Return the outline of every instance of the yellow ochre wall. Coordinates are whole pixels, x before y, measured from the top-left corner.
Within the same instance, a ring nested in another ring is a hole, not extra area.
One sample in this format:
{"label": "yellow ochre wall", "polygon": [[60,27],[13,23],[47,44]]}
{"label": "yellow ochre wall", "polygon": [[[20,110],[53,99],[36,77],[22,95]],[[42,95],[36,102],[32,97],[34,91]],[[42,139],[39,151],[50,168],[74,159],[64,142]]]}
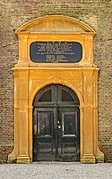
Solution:
{"label": "yellow ochre wall", "polygon": [[[98,70],[97,66],[93,62],[93,51],[92,47],[93,41],[93,36],[95,35],[95,31],[90,27],[86,24],[76,19],[64,16],[46,16],[44,17],[35,19],[27,23],[19,28],[16,32],[18,36],[19,40],[19,60],[13,69],[14,75],[14,149],[12,153],[8,157],[9,161],[17,160],[17,163],[28,163],[32,162],[32,145],[33,141],[32,128],[32,111],[33,107],[32,104],[35,96],[39,91],[41,89],[50,84],[62,84],[67,86],[73,90],[77,95],[79,99],[80,103],[80,161],[83,163],[89,163],[104,162],[104,154],[99,150],[98,143],[98,113],[97,90],[97,86]],[[82,45],[83,49],[83,55],[81,61],[78,63],[35,63],[31,62],[29,54],[30,54],[30,44],[35,41],[39,41],[43,42],[50,41],[78,42]]]}

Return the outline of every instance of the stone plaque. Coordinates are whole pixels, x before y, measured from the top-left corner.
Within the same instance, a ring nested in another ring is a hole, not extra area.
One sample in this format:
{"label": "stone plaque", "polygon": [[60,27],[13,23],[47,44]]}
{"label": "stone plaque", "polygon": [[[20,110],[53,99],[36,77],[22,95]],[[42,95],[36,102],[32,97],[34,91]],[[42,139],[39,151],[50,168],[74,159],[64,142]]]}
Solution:
{"label": "stone plaque", "polygon": [[32,62],[39,63],[75,63],[79,62],[82,58],[82,45],[78,42],[32,42],[30,46],[30,57]]}

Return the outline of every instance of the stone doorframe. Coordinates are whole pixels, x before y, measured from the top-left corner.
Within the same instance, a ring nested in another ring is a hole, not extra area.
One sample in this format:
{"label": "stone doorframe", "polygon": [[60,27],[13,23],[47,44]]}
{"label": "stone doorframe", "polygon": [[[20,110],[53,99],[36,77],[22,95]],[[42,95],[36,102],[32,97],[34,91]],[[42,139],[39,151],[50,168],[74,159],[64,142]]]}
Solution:
{"label": "stone doorframe", "polygon": [[[41,89],[50,84],[60,84],[65,85],[72,89],[77,95],[79,99],[80,103],[80,161],[83,163],[89,163],[104,162],[104,154],[99,150],[98,143],[98,119],[97,86],[98,70],[97,66],[93,62],[93,52],[92,48],[93,42],[93,36],[95,35],[95,31],[91,27],[84,23],[76,19],[70,17],[62,16],[53,16],[47,16],[35,19],[25,24],[19,28],[16,32],[18,36],[19,40],[19,60],[17,65],[13,68],[14,76],[14,149],[8,157],[8,161],[15,161],[18,163],[28,163],[32,162],[32,144],[33,140],[32,123],[32,104],[35,96]],[[33,63],[30,58],[30,44],[35,41],[48,42],[46,41],[73,42],[78,42],[82,45],[83,53],[81,61],[77,63]]]}

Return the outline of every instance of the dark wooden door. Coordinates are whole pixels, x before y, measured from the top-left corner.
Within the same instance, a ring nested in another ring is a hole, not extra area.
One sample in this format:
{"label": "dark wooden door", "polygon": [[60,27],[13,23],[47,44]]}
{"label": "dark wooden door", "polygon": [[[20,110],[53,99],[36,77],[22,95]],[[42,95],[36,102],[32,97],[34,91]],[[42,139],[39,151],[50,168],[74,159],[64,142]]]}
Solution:
{"label": "dark wooden door", "polygon": [[70,89],[69,88],[62,85],[50,85],[41,91],[37,94],[34,101],[33,122],[33,157],[34,161],[43,160],[50,160],[71,161],[77,161],[79,160],[80,150],[80,134],[79,136],[80,128],[79,106],[79,101],[75,93]]}
{"label": "dark wooden door", "polygon": [[58,142],[58,156],[59,160],[66,161],[78,161],[79,159],[79,136],[79,112],[78,108],[59,108],[59,119],[61,121],[57,124],[58,130],[59,139]]}

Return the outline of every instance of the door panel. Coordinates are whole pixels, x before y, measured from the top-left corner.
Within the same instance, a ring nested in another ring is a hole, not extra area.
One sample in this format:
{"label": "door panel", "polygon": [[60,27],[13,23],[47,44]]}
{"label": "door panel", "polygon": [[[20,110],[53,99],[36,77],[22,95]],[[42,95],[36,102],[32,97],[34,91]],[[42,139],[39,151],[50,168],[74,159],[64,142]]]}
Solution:
{"label": "door panel", "polygon": [[34,125],[34,161],[38,160],[42,160],[44,159],[48,160],[52,158],[53,158],[54,152],[54,130],[55,132],[54,125],[54,110],[50,108],[45,109],[43,108],[35,108]]}
{"label": "door panel", "polygon": [[60,146],[61,150],[59,150],[59,153],[61,160],[67,161],[71,161],[71,160],[75,161],[78,160],[79,152],[78,150],[79,146],[79,140],[76,140],[79,138],[78,121],[78,109],[70,108],[59,108],[60,120],[62,121],[60,122],[61,126],[59,129],[59,148]]}
{"label": "door panel", "polygon": [[74,112],[68,111],[62,111],[62,117],[61,115],[62,121],[63,135],[75,135],[76,137],[77,125],[77,113],[73,111]]}

